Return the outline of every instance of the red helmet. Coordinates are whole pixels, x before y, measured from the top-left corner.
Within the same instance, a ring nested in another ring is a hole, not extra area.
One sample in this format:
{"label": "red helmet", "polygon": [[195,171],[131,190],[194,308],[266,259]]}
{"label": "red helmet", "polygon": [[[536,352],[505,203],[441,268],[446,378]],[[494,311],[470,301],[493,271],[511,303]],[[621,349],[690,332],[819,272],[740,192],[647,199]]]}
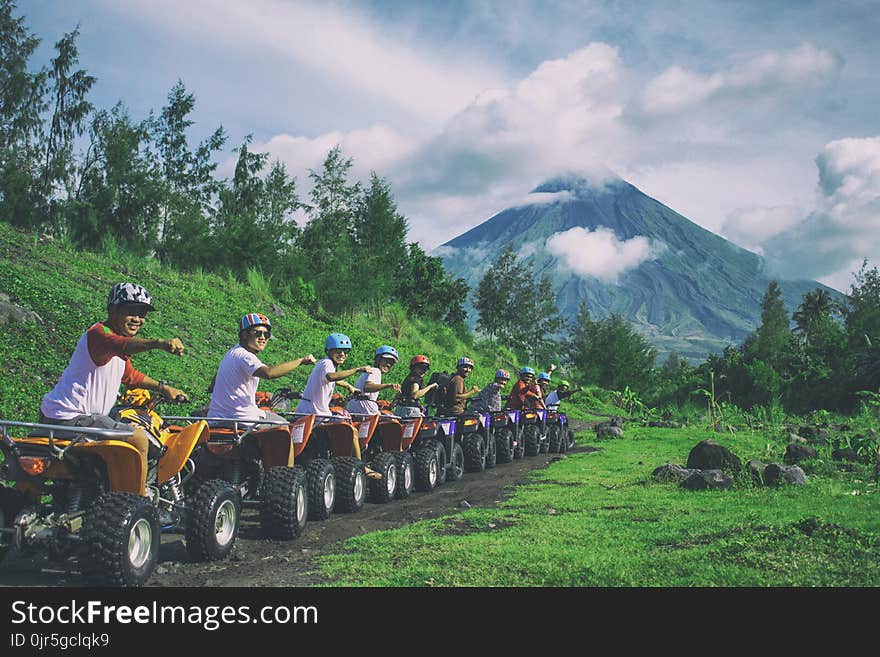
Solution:
{"label": "red helmet", "polygon": [[411,368],[417,365],[422,364],[430,368],[430,361],[428,357],[423,355],[415,355],[411,360],[409,364]]}

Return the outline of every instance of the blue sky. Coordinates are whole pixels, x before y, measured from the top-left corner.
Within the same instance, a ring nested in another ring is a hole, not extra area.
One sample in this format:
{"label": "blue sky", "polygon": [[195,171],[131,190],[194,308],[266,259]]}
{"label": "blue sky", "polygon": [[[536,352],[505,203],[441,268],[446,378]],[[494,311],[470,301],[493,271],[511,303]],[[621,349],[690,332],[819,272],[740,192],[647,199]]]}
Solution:
{"label": "blue sky", "polygon": [[603,1],[296,2],[287,0],[19,0],[18,8],[30,30],[44,41],[34,63],[48,62],[55,41],[80,23],[80,64],[98,78],[91,100],[101,108],[123,99],[135,119],[161,108],[172,85],[180,78],[197,99],[193,141],[222,124],[230,136],[220,172],[230,173],[234,149],[249,132],[259,148],[286,162],[304,194],[308,194],[308,173],[336,143],[354,160],[354,175],[366,179],[371,169],[390,180],[401,210],[410,220],[410,236],[431,249],[525,198],[533,187],[562,170],[574,170],[598,180],[610,169],[695,222],[765,256],[774,271],[785,277],[814,278],[846,292],[863,258],[880,265],[880,39],[880,2]]}

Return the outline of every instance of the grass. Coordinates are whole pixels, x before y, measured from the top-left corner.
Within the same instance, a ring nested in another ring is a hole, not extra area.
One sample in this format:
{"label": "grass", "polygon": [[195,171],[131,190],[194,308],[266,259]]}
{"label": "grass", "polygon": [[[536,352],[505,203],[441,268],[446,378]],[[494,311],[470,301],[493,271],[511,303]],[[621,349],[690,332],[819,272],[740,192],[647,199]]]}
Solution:
{"label": "grass", "polygon": [[[625,438],[598,442],[578,439],[600,447],[602,451],[574,453],[542,470],[532,472],[528,482],[497,508],[467,510],[455,515],[349,539],[338,552],[320,559],[320,570],[338,586],[428,586],[696,587],[880,586],[880,520],[877,516],[877,482],[869,481],[868,470],[811,474],[805,487],[762,488],[740,477],[732,489],[724,491],[687,491],[672,483],[656,483],[650,476],[654,468],[667,462],[684,464],[691,446],[710,436],[744,459],[767,458],[767,435],[754,432],[718,437],[698,429],[671,430],[627,425]],[[784,445],[773,444],[770,456],[780,461]]]}

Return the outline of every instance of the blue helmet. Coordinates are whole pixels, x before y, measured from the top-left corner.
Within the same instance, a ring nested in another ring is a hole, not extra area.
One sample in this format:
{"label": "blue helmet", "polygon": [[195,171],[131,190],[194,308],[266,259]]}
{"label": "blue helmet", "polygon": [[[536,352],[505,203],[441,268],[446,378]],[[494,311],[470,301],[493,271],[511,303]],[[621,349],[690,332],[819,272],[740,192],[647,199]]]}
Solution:
{"label": "blue helmet", "polygon": [[378,348],[375,353],[375,358],[383,357],[393,359],[396,363],[399,359],[397,350],[395,348],[388,345],[383,345]]}
{"label": "blue helmet", "polygon": [[352,349],[352,343],[348,336],[341,333],[332,333],[325,339],[325,351],[328,351],[332,349]]}
{"label": "blue helmet", "polygon": [[550,374],[546,372],[541,372],[543,373],[538,374],[537,379],[539,381],[549,381],[551,380],[551,376]]}
{"label": "blue helmet", "polygon": [[533,368],[529,367],[523,367],[520,371],[519,373],[521,377],[528,374],[533,376],[535,375],[535,371]]}
{"label": "blue helmet", "polygon": [[468,357],[462,356],[457,361],[457,367],[468,366],[472,368],[474,367],[474,361]]}

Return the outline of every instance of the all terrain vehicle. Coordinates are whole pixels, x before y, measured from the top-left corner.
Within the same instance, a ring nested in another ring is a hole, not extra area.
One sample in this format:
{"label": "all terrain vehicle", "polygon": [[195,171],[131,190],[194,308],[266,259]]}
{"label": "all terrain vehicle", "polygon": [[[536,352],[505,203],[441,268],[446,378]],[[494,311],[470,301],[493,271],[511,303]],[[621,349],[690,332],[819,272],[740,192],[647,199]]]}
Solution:
{"label": "all terrain vehicle", "polygon": [[143,457],[134,446],[119,439],[131,435],[126,431],[67,427],[0,420],[0,447],[4,457],[0,472],[0,557],[14,546],[25,553],[45,550],[52,558],[61,559],[77,554],[84,578],[92,585],[119,586],[140,586],[150,578],[158,562],[161,531],[184,530],[187,551],[194,560],[218,560],[228,555],[237,536],[240,501],[237,491],[223,481],[211,480],[184,495],[184,484],[192,475],[191,451],[207,431],[207,424],[199,421],[172,433],[164,430],[164,424],[151,419],[151,425],[163,428],[158,443],[149,451],[159,459],[150,468],[152,483],[148,488],[142,480]]}
{"label": "all terrain vehicle", "polygon": [[[294,466],[293,431],[305,431],[312,420],[307,416],[290,423],[284,422],[260,421],[261,428],[256,428],[253,422],[211,417],[168,416],[170,420],[204,420],[212,424],[207,440],[195,451],[196,480],[221,479],[230,483],[238,489],[244,508],[258,508],[261,528],[264,536],[285,540],[296,539],[304,531],[308,518],[308,498],[306,488],[306,469]],[[271,395],[260,395],[257,401],[262,408],[273,410],[294,397],[290,389],[284,388]]]}
{"label": "all terrain vehicle", "polygon": [[372,500],[380,503],[390,501],[392,496],[398,499],[404,499],[410,496],[415,487],[415,463],[411,447],[418,435],[423,419],[422,417],[401,418],[383,410],[378,416],[378,420],[373,437],[365,446],[363,454],[373,470],[382,473],[387,472],[393,460],[396,485],[392,491],[388,479],[376,481],[371,481]]}
{"label": "all terrain vehicle", "polygon": [[522,449],[520,416],[521,410],[505,409],[504,410],[492,412],[492,425],[496,448],[497,463],[509,463],[515,458],[522,458]]}
{"label": "all terrain vehicle", "polygon": [[567,416],[563,413],[556,410],[549,409],[547,412],[547,418],[546,422],[548,441],[548,451],[551,453],[564,453],[569,449],[570,430]]}
{"label": "all terrain vehicle", "polygon": [[522,434],[523,452],[525,456],[536,456],[540,453],[546,453],[549,448],[549,440],[546,421],[548,412],[547,409],[532,409],[528,410],[523,410],[520,415],[520,421],[522,425]]}
{"label": "all terrain vehicle", "polygon": [[461,419],[454,417],[427,417],[423,419],[415,440],[411,447],[413,451],[415,464],[415,488],[421,491],[430,491],[447,481],[456,481],[461,479],[464,473],[464,454],[461,439],[456,437],[457,424]]}

